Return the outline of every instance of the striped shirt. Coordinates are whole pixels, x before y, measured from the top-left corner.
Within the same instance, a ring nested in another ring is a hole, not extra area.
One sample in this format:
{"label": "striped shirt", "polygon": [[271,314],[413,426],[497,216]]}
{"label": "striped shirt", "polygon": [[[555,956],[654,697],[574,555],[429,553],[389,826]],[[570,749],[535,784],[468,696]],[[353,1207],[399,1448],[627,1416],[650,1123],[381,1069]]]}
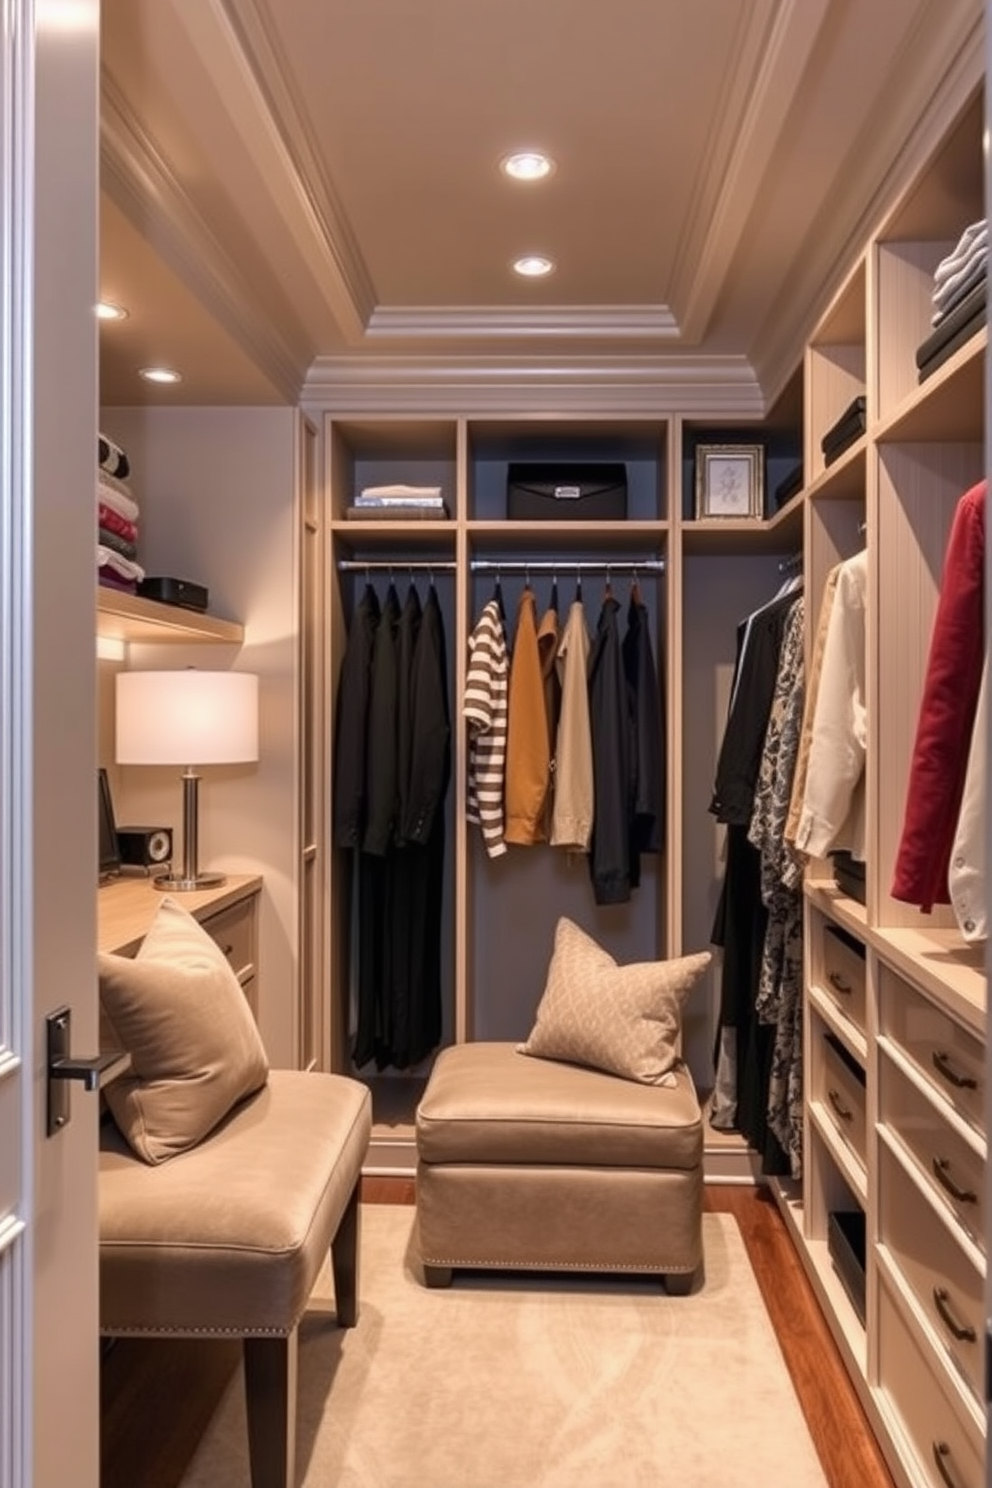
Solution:
{"label": "striped shirt", "polygon": [[469,725],[467,797],[467,819],[480,825],[486,853],[492,858],[505,854],[503,799],[508,715],[508,656],[503,621],[497,601],[493,599],[486,604],[469,639],[469,654],[462,714]]}

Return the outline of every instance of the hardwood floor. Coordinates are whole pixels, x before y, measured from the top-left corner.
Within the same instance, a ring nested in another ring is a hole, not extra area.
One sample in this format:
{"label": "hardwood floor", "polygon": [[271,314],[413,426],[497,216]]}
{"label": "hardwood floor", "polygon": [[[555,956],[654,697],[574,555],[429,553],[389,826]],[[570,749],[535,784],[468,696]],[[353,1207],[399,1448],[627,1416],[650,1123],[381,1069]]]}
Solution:
{"label": "hardwood floor", "polygon": [[[830,1488],[895,1488],[775,1203],[763,1188],[708,1184],[704,1204],[709,1211],[731,1213],[736,1217]],[[101,1488],[176,1488],[218,1401],[238,1367],[240,1351],[238,1343],[191,1340],[128,1340],[118,1340],[107,1352],[101,1365]],[[414,1203],[413,1179],[365,1179],[362,1192],[364,1203]]]}

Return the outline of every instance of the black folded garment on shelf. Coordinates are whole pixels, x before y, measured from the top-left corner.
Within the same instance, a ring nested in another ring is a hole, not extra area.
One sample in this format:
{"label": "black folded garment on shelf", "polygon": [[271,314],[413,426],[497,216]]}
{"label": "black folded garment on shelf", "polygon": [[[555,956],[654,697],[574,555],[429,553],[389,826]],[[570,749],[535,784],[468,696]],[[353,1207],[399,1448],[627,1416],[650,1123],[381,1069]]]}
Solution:
{"label": "black folded garment on shelf", "polygon": [[860,394],[851,403],[821,439],[821,449],[825,458],[825,464],[829,465],[847,448],[866,431],[866,399],[864,394]]}
{"label": "black folded garment on shelf", "polygon": [[918,381],[922,382],[980,329],[986,323],[987,309],[987,278],[983,277],[945,317],[917,349],[915,357],[918,370]]}
{"label": "black folded garment on shelf", "polygon": [[622,463],[514,463],[509,464],[507,479],[507,516],[512,520],[624,520],[627,510],[627,485],[626,466]]}
{"label": "black folded garment on shelf", "polygon": [[838,850],[830,854],[833,865],[833,875],[836,886],[846,895],[862,905],[866,904],[866,885],[865,862],[854,859],[847,850]]}
{"label": "black folded garment on shelf", "polygon": [[795,495],[802,489],[803,481],[803,467],[801,461],[792,471],[779,482],[774,491],[773,498],[776,509],[780,509]]}

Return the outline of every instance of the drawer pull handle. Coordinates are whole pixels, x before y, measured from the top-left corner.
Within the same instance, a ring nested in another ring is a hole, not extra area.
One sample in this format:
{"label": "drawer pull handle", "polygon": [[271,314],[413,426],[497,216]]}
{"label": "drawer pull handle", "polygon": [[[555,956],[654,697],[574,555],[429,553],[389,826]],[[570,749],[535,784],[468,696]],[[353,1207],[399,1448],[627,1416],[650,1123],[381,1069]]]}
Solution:
{"label": "drawer pull handle", "polygon": [[828,980],[831,986],[839,993],[843,995],[850,995],[853,991],[853,986],[843,978],[841,974],[835,971],[828,972]]}
{"label": "drawer pull handle", "polygon": [[951,1472],[946,1459],[951,1458],[951,1449],[945,1441],[933,1441],[932,1446],[932,1453],[935,1465],[942,1480],[949,1488],[961,1488],[955,1477]]}
{"label": "drawer pull handle", "polygon": [[934,1051],[932,1057],[933,1064],[937,1071],[953,1086],[957,1089],[977,1089],[977,1080],[972,1076],[955,1069],[948,1055],[942,1051]]}
{"label": "drawer pull handle", "polygon": [[933,1286],[933,1298],[939,1316],[955,1339],[959,1341],[976,1342],[976,1333],[973,1327],[958,1320],[951,1309],[949,1295],[945,1287]]}
{"label": "drawer pull handle", "polygon": [[224,944],[223,949],[225,956],[230,957],[233,953],[234,948],[233,944]]}
{"label": "drawer pull handle", "polygon": [[832,1106],[839,1117],[843,1120],[848,1121],[853,1119],[853,1111],[844,1102],[836,1089],[832,1088],[828,1090],[828,1097]]}
{"label": "drawer pull handle", "polygon": [[951,1197],[960,1203],[977,1203],[977,1196],[974,1190],[961,1188],[950,1175],[950,1163],[947,1158],[935,1157],[933,1161],[933,1169],[935,1176],[940,1184]]}

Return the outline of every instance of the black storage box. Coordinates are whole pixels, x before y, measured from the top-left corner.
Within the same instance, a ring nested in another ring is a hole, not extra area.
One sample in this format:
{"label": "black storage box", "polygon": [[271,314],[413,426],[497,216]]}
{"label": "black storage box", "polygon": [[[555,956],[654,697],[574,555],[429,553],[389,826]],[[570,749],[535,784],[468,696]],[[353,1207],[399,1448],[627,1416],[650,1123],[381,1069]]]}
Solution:
{"label": "black storage box", "polygon": [[202,613],[207,611],[209,595],[206,587],[192,581],[166,576],[146,577],[138,582],[137,591],[139,595],[163,603],[178,606]]}
{"label": "black storage box", "polygon": [[836,886],[844,893],[862,905],[866,904],[866,866],[863,861],[855,860],[847,850],[837,850],[831,853],[833,865],[833,876]]}
{"label": "black storage box", "polygon": [[866,1225],[864,1212],[857,1211],[832,1211],[828,1213],[827,1243],[832,1262],[859,1319],[864,1327],[866,1315],[865,1289],[866,1247]]}
{"label": "black storage box", "polygon": [[514,463],[509,464],[507,480],[507,515],[510,520],[607,520],[624,520],[627,513],[627,489],[626,468],[623,463]]}

